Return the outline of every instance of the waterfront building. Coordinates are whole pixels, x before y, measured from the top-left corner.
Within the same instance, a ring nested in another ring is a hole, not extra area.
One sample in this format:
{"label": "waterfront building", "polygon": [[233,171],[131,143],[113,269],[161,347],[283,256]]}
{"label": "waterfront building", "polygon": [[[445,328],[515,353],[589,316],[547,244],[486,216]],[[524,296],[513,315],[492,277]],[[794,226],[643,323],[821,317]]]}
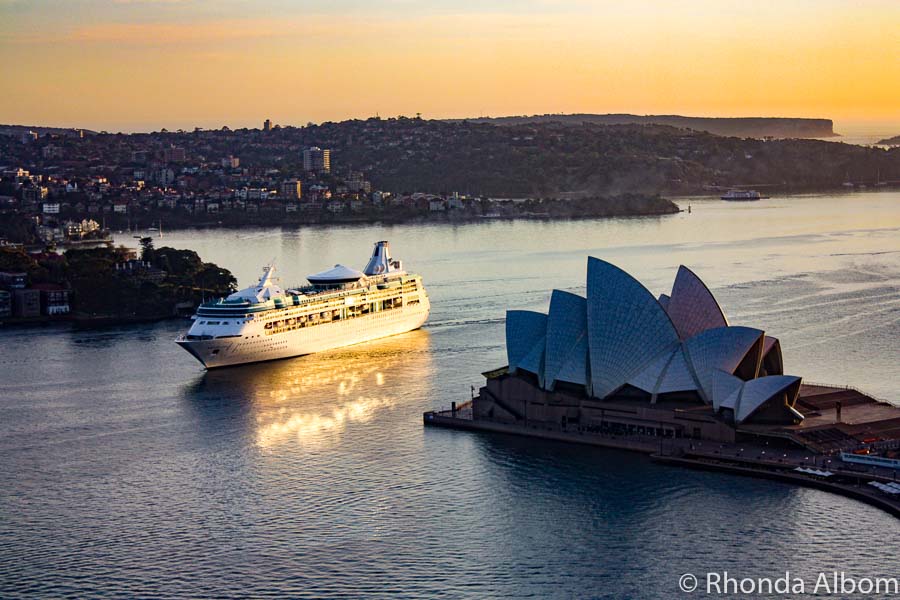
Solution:
{"label": "waterfront building", "polygon": [[507,365],[484,374],[487,383],[468,401],[422,415],[425,425],[520,435],[645,452],[661,463],[755,475],[826,489],[865,501],[900,516],[900,487],[894,484],[900,464],[900,408],[851,388],[802,383],[800,377],[784,373],[781,343],[758,328],[731,325],[707,286],[687,267],[679,267],[671,293],[656,297],[627,273],[603,260],[588,258],[586,296],[554,289],[548,313],[525,310],[508,310],[506,321]]}
{"label": "waterfront building", "polygon": [[37,284],[32,288],[40,293],[40,300],[41,314],[49,316],[62,315],[70,313],[69,292],[63,285],[48,283]]}
{"label": "waterfront building", "polygon": [[449,416],[426,412],[426,424],[539,435],[548,431],[565,439],[576,436],[578,440],[646,451],[654,448],[651,438],[687,438],[717,442],[784,445],[817,453],[881,451],[900,447],[900,408],[848,388],[802,383],[800,376],[785,374],[780,341],[757,328],[731,325],[706,285],[688,267],[679,267],[671,293],[656,298],[634,278],[608,262],[589,257],[586,297],[554,289],[548,313],[522,310],[507,311],[506,326],[507,366],[484,373],[486,382],[461,418],[455,407]]}
{"label": "waterfront building", "polygon": [[331,169],[330,156],[330,149],[324,149],[314,146],[303,151],[303,168],[305,172],[326,173],[330,173]]}
{"label": "waterfront building", "polygon": [[473,418],[498,419],[513,422],[525,419],[565,427],[603,428],[618,431],[653,431],[656,435],[735,441],[737,428],[748,426],[797,426],[805,416],[795,408],[801,386],[801,377],[784,374],[780,341],[757,328],[730,325],[708,287],[688,268],[680,266],[671,293],[657,298],[626,272],[605,261],[589,257],[586,297],[554,289],[548,314],[513,309],[507,313],[506,332],[508,367],[487,374],[487,383],[473,403]]}
{"label": "waterfront building", "polygon": [[302,196],[302,185],[300,181],[296,179],[282,181],[279,192],[280,197],[285,200],[299,200]]}

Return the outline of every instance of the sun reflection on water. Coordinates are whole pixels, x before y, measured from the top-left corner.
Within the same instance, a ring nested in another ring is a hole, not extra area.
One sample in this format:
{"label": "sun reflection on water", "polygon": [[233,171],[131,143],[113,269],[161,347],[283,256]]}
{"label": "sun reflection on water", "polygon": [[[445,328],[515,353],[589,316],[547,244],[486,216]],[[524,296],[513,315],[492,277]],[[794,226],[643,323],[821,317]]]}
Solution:
{"label": "sun reflection on water", "polygon": [[315,447],[327,446],[335,442],[351,423],[368,423],[381,411],[391,409],[412,395],[423,397],[415,390],[425,384],[431,369],[428,333],[421,330],[399,336],[347,348],[269,364],[249,374],[243,384],[251,396],[255,423],[255,442],[261,449],[292,442]]}

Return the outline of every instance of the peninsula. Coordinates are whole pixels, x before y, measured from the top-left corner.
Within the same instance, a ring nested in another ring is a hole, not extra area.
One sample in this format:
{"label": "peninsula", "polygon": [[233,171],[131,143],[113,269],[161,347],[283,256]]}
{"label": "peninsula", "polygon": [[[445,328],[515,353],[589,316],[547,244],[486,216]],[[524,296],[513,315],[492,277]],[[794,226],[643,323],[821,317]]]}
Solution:
{"label": "peninsula", "polygon": [[829,119],[805,118],[749,117],[720,118],[673,115],[597,114],[582,114],[548,114],[528,116],[486,117],[469,120],[475,122],[502,125],[516,125],[542,123],[558,123],[568,125],[580,125],[588,123],[599,125],[662,125],[705,132],[722,136],[761,138],[823,138],[839,136],[833,131],[833,121]]}
{"label": "peninsula", "polygon": [[77,248],[58,253],[53,251],[27,252],[21,244],[0,244],[0,324],[16,324],[67,321],[89,326],[116,323],[150,321],[191,314],[204,298],[228,295],[236,288],[236,281],[229,271],[211,263],[204,263],[196,252],[168,247],[154,248],[151,238],[142,238],[140,255],[132,250],[107,244],[92,248]]}

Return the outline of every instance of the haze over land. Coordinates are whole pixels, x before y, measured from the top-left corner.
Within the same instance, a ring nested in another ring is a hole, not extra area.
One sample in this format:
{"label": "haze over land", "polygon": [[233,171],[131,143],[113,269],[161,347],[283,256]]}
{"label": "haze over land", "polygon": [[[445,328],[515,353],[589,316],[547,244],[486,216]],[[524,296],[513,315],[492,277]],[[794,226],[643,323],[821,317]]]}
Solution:
{"label": "haze over land", "polygon": [[0,120],[7,123],[87,127],[94,130],[137,131],[201,127],[257,126],[264,117],[285,124],[421,113],[430,119],[553,113],[610,113],[816,117],[833,119],[838,134],[878,124],[882,137],[900,132],[900,62],[896,58],[900,4],[894,1],[792,0],[764,3],[724,0],[606,2],[527,0],[439,0],[369,3],[347,0],[303,2],[223,0],[0,0],[0,53],[17,90],[0,97]]}

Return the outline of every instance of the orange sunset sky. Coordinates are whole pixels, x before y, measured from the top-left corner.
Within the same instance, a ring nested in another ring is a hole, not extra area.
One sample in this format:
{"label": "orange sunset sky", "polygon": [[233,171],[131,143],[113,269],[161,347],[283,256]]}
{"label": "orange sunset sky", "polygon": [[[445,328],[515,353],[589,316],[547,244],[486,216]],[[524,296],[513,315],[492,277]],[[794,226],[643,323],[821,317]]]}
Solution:
{"label": "orange sunset sky", "polygon": [[128,131],[183,127],[258,126],[265,117],[282,124],[420,113],[427,118],[567,112],[822,117],[835,119],[837,132],[876,126],[900,134],[900,0],[797,0],[631,0],[626,2],[541,0],[306,1],[283,0],[0,0],[0,63],[6,84],[0,99],[0,123],[69,126]]}

